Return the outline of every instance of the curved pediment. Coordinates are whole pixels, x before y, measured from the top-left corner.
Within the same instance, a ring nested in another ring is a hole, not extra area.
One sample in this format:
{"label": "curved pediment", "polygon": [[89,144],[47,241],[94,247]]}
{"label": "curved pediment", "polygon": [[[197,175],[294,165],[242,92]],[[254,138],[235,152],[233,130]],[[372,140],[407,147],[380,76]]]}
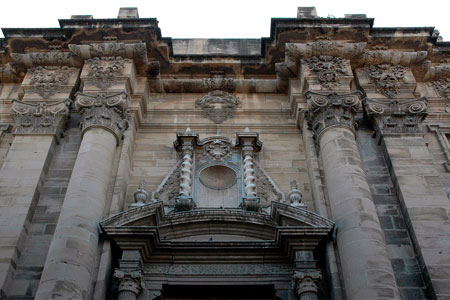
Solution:
{"label": "curved pediment", "polygon": [[226,249],[230,252],[247,250],[258,251],[262,249],[285,252],[290,257],[296,250],[314,250],[322,239],[330,234],[334,226],[333,222],[305,209],[274,202],[272,203],[270,215],[238,209],[195,209],[190,211],[165,214],[163,202],[154,202],[143,206],[135,207],[111,217],[101,222],[100,227],[104,234],[116,242],[123,249],[140,249],[150,257],[152,252],[164,249],[174,251],[178,249],[209,249],[213,252]]}

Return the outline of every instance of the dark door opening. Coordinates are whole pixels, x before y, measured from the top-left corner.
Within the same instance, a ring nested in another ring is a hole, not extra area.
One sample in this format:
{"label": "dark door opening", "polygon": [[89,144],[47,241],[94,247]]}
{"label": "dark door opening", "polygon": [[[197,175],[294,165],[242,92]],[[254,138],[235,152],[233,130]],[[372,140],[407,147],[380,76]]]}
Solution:
{"label": "dark door opening", "polygon": [[199,299],[218,300],[250,299],[269,300],[275,299],[275,290],[273,285],[229,285],[231,286],[221,285],[163,285],[163,300],[195,300]]}

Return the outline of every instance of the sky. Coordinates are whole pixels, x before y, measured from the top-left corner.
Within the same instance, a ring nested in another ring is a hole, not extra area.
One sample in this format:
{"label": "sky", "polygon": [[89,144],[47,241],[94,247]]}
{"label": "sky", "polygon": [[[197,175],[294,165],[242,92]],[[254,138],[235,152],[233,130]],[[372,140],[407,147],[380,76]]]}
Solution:
{"label": "sky", "polygon": [[342,17],[346,14],[354,14],[361,13],[375,19],[374,27],[416,27],[433,26],[439,30],[445,41],[450,41],[450,21],[448,12],[450,11],[450,0],[358,0],[220,0],[111,0],[107,1],[91,0],[62,0],[58,1],[42,0],[0,0],[1,5],[0,16],[0,28],[9,28],[59,27],[58,19],[66,19],[74,15],[92,15],[96,18],[116,18],[120,7],[138,7],[140,18],[157,18],[162,32],[162,36],[176,38],[255,38],[268,37],[270,33],[270,18],[295,18],[298,6],[315,6],[319,17],[325,17],[329,16]]}

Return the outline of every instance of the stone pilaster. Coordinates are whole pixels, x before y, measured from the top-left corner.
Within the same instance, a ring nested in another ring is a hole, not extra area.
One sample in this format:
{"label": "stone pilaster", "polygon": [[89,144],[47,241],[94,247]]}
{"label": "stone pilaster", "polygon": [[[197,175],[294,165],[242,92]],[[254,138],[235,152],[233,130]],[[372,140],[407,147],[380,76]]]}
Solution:
{"label": "stone pilaster", "polygon": [[348,299],[377,299],[386,297],[393,298],[399,298],[399,294],[396,284],[391,264],[388,258],[384,237],[373,201],[370,192],[366,177],[361,165],[360,153],[355,138],[354,117],[360,102],[358,93],[339,94],[332,92],[328,94],[308,92],[308,117],[311,128],[315,133],[320,150],[331,213],[337,227],[337,243]]}
{"label": "stone pilaster", "polygon": [[[450,238],[450,204],[445,194],[445,190],[440,181],[438,172],[434,166],[433,159],[422,133],[422,122],[428,114],[427,98],[417,98],[415,92],[417,83],[410,69],[412,62],[405,62],[397,65],[390,61],[388,65],[377,66],[369,65],[362,69],[357,70],[358,80],[368,97],[364,100],[364,108],[383,146],[391,177],[399,199],[408,230],[414,244],[419,263],[429,294],[434,297],[441,298],[450,297],[450,280],[445,275],[449,267],[450,251],[437,249],[440,242]],[[426,77],[434,79],[440,78],[437,73],[448,73],[449,69],[444,66],[440,68],[432,67]],[[440,96],[445,97],[445,92]]]}
{"label": "stone pilaster", "polygon": [[36,66],[34,61],[30,59],[28,66],[29,68],[22,83],[21,88],[24,93],[22,101],[12,100],[11,115],[15,123],[14,132],[14,139],[0,171],[0,216],[3,222],[9,226],[3,226],[0,235],[0,247],[4,249],[0,266],[0,296],[7,296],[8,281],[14,273],[16,264],[26,238],[31,219],[42,189],[55,147],[69,113],[70,96],[77,81],[78,69],[65,67]]}

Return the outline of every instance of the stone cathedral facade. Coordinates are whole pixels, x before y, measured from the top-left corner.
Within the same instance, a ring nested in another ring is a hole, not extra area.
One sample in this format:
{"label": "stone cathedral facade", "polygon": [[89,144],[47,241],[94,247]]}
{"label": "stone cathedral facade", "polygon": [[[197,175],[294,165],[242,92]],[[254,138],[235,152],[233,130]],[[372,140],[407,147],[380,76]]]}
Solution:
{"label": "stone cathedral facade", "polygon": [[96,19],[88,15],[59,20],[60,28],[6,28],[0,46],[0,299],[310,299],[450,299],[450,43],[443,41],[434,27],[378,28],[364,15],[347,15],[343,18],[318,18],[314,8],[298,8],[298,18],[272,19],[269,38],[256,39],[174,39],[162,37],[156,18],[139,18],[136,8],[122,8],[115,19]]}

